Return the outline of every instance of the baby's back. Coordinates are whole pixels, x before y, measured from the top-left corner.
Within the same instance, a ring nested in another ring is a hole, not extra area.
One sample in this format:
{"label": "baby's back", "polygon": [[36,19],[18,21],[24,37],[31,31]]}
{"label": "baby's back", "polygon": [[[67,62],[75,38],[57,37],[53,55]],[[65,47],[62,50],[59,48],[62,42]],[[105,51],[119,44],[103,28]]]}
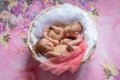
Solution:
{"label": "baby's back", "polygon": [[63,29],[62,28],[58,28],[60,29],[60,33],[56,33],[54,30],[50,29],[48,33],[48,36],[52,38],[53,39],[60,41],[64,36]]}

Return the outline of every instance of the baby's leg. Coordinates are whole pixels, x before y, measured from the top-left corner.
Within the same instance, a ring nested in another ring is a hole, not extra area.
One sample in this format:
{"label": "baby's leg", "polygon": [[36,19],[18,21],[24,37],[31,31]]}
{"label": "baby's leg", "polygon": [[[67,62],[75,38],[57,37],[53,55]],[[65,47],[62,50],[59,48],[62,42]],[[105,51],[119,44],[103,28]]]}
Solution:
{"label": "baby's leg", "polygon": [[49,29],[45,29],[43,32],[43,37],[44,37],[49,40],[55,45],[58,45],[59,43],[60,42],[51,38],[47,35],[49,31]]}
{"label": "baby's leg", "polygon": [[56,52],[48,52],[44,54],[45,56],[49,58],[61,56],[61,54]]}
{"label": "baby's leg", "polygon": [[75,39],[77,40],[72,40],[69,42],[67,43],[73,46],[78,44],[81,40],[82,39]]}
{"label": "baby's leg", "polygon": [[76,49],[77,48],[77,44],[82,40],[80,39],[75,39],[77,40],[73,40],[67,43],[67,49],[70,51],[72,51]]}

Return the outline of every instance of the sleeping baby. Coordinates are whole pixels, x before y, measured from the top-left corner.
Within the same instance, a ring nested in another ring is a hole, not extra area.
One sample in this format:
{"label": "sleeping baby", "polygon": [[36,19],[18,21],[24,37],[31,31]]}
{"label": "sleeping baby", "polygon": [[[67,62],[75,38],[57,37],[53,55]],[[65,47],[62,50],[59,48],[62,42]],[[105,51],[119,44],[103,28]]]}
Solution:
{"label": "sleeping baby", "polygon": [[68,24],[66,27],[60,26],[55,26],[48,28],[50,29],[46,29],[43,31],[43,35],[42,37],[37,43],[35,46],[36,50],[35,48],[36,51],[41,53],[45,56],[49,58],[52,57],[54,57],[61,56],[74,50],[77,48],[77,44],[80,43],[81,39],[80,32],[81,34],[82,28],[82,27],[80,23],[78,22],[73,22],[72,24]]}
{"label": "sleeping baby", "polygon": [[42,38],[36,43],[35,48],[36,52],[39,53],[40,53],[49,58],[54,57],[62,56],[63,55],[72,51],[77,48],[76,45],[81,41],[78,39],[68,42],[67,44],[60,44],[56,46],[54,46],[54,44],[52,42],[45,38]]}

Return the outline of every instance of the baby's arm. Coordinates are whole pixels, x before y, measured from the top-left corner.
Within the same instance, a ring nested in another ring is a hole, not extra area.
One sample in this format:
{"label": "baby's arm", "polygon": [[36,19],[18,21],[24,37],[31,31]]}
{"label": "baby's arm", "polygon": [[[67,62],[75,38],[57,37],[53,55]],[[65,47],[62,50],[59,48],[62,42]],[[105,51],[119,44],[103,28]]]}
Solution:
{"label": "baby's arm", "polygon": [[71,41],[67,43],[67,49],[70,51],[72,51],[76,49],[77,48],[77,44],[81,42],[82,40],[82,38],[80,34],[79,35],[78,34],[76,39]]}
{"label": "baby's arm", "polygon": [[76,39],[83,41],[82,40],[82,36],[84,36],[80,34],[76,36],[78,37]]}
{"label": "baby's arm", "polygon": [[61,40],[60,43],[61,44],[66,44],[71,41],[71,39],[65,38]]}
{"label": "baby's arm", "polygon": [[67,43],[67,49],[70,51],[72,51],[76,49],[77,48],[77,44],[82,40],[80,39],[75,39],[77,40],[73,40]]}
{"label": "baby's arm", "polygon": [[58,45],[59,43],[60,42],[51,38],[47,35],[49,31],[49,29],[45,29],[43,32],[43,37],[44,37],[49,40],[55,45]]}

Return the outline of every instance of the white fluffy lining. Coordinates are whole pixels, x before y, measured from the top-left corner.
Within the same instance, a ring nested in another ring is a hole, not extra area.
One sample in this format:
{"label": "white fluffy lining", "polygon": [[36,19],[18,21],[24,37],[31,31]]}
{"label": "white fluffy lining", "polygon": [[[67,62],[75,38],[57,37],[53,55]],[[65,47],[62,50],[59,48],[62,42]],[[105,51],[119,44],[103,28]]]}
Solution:
{"label": "white fluffy lining", "polygon": [[[74,21],[79,21],[83,26],[83,33],[85,36],[86,43],[87,45],[87,49],[85,55],[83,59],[84,59],[91,54],[90,52],[92,48],[96,45],[97,39],[97,33],[95,25],[91,19],[90,18],[90,17],[87,12],[82,9],[78,8],[80,7],[73,6],[69,4],[65,4],[61,5],[58,7],[54,7],[56,8],[52,7],[47,10],[49,11],[46,11],[42,14],[40,14],[36,17],[32,23],[35,23],[36,28],[35,26],[32,30],[31,37],[33,40],[33,45],[35,45],[35,44],[41,36],[42,34],[42,30],[43,32],[44,28],[50,27],[48,26],[55,24],[53,23],[59,22],[66,23],[64,24],[70,23]],[[42,56],[40,56],[40,60],[46,59]]]}

